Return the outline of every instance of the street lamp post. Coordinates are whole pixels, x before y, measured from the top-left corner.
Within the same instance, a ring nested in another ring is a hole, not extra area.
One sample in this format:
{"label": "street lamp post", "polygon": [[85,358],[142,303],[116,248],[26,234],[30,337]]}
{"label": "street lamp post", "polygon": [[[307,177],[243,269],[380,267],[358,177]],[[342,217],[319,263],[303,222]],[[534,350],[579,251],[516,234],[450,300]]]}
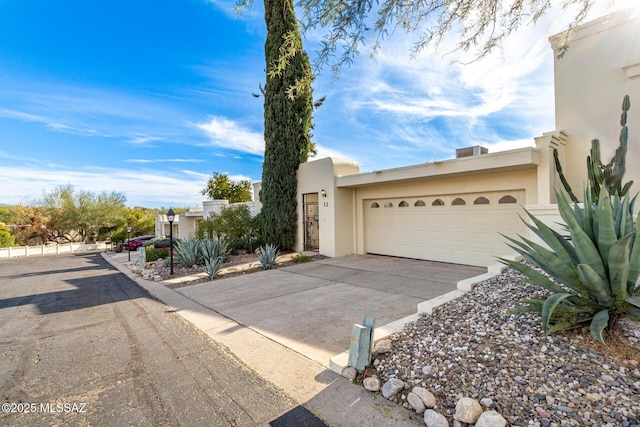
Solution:
{"label": "street lamp post", "polygon": [[128,239],[128,245],[129,243],[128,252],[128,261],[132,260],[130,258],[131,247],[130,249],[130,234],[132,230],[132,228],[131,226],[127,226],[126,228]]}
{"label": "street lamp post", "polygon": [[170,229],[170,263],[170,274],[172,275],[174,274],[173,263],[173,223],[175,218],[175,214],[171,207],[166,213],[167,219],[169,223]]}

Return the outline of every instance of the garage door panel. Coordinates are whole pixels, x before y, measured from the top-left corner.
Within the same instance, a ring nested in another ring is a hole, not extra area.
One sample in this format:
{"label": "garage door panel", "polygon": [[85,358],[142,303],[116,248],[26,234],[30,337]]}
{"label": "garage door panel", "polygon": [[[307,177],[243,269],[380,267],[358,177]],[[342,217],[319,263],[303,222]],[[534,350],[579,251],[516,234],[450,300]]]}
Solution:
{"label": "garage door panel", "polygon": [[[486,265],[496,262],[496,257],[511,252],[498,232],[513,236],[518,233],[523,234],[526,228],[517,215],[523,212],[519,204],[498,204],[499,199],[508,194],[517,200],[524,200],[524,191],[514,191],[507,193],[501,192],[482,194],[469,194],[380,199],[365,201],[364,224],[365,252],[439,261],[463,263],[475,265]],[[481,196],[489,200],[489,204],[476,205],[472,202]],[[466,205],[452,206],[451,202],[458,198],[465,199]],[[432,206],[432,201],[438,199],[444,201],[445,206]],[[425,206],[415,206],[416,200],[424,200]],[[402,200],[407,201],[408,207],[398,207]],[[381,208],[369,208],[373,202],[377,202]],[[393,207],[383,208],[385,202],[391,202]]]}

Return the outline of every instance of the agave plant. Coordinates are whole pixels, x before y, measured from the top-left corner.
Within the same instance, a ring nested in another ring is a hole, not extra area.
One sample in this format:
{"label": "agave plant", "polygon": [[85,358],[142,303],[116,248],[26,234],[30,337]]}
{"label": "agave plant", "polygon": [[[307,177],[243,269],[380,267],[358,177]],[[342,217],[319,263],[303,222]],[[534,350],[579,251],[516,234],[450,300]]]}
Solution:
{"label": "agave plant", "polygon": [[176,243],[176,261],[181,265],[188,267],[195,265],[203,265],[203,259],[201,249],[201,241],[194,239],[188,238],[186,239],[182,239]]}
{"label": "agave plant", "polygon": [[[511,247],[519,253],[528,261],[547,273],[550,277],[523,263],[502,259],[503,263],[524,274],[528,282],[549,290],[552,294],[544,300],[526,300],[524,306],[516,308],[512,312],[537,311],[542,312],[542,326],[545,333],[571,328],[585,322],[590,322],[591,333],[600,341],[604,342],[602,334],[610,321],[623,316],[640,317],[640,288],[637,283],[640,272],[640,231],[627,207],[635,202],[626,195],[622,202],[615,195],[613,204],[607,190],[603,186],[598,203],[594,206],[585,192],[586,201],[584,210],[576,203],[572,209],[563,193],[558,194],[559,211],[571,236],[566,237],[551,229],[528,212],[533,224],[528,224],[529,228],[547,244],[548,248],[522,237],[522,241],[507,237],[512,243]],[[551,320],[555,324],[550,327]]]}
{"label": "agave plant", "polygon": [[280,254],[279,249],[274,245],[270,244],[266,244],[265,246],[256,249],[256,254],[264,270],[270,269],[274,267],[276,259]]}
{"label": "agave plant", "polygon": [[210,279],[214,279],[218,274],[223,264],[224,259],[219,256],[214,258],[205,258],[205,266],[207,274]]}
{"label": "agave plant", "polygon": [[203,258],[205,262],[208,260],[213,260],[220,257],[224,260],[228,254],[228,246],[225,240],[213,238],[215,239],[203,240],[201,242],[201,246],[200,246]]}
{"label": "agave plant", "polygon": [[[502,259],[502,262],[525,275],[527,281],[551,291],[551,295],[543,300],[532,299],[524,301],[525,305],[517,308],[511,312],[538,311],[542,313],[542,326],[545,333],[558,331],[586,323],[590,323],[590,330],[594,337],[604,343],[603,332],[611,322],[620,317],[640,318],[640,228],[634,220],[633,212],[637,195],[630,199],[629,192],[631,184],[621,185],[623,174],[627,140],[626,113],[629,108],[629,99],[626,95],[623,105],[621,145],[611,163],[599,170],[599,146],[595,143],[591,153],[598,156],[588,160],[589,177],[596,176],[595,180],[590,179],[584,191],[584,208],[577,203],[577,199],[565,185],[574,202],[573,209],[563,193],[557,192],[558,208],[569,235],[564,237],[527,212],[532,223],[526,225],[547,245],[541,245],[520,236],[521,241],[506,237],[511,242],[510,246],[532,264],[542,270],[546,275],[523,263]],[[558,163],[558,173],[563,176]]]}

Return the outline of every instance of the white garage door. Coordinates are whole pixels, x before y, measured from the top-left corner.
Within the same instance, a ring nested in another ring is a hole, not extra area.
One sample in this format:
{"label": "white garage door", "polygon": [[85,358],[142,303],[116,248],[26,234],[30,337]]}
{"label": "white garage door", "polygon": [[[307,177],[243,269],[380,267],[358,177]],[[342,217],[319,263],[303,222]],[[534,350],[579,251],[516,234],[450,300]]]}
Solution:
{"label": "white garage door", "polygon": [[500,233],[512,236],[525,233],[526,228],[517,214],[523,214],[524,191],[508,192],[398,198],[385,198],[365,200],[364,212],[365,246],[367,253],[388,255],[482,266],[497,262],[495,258],[513,252],[505,243]]}

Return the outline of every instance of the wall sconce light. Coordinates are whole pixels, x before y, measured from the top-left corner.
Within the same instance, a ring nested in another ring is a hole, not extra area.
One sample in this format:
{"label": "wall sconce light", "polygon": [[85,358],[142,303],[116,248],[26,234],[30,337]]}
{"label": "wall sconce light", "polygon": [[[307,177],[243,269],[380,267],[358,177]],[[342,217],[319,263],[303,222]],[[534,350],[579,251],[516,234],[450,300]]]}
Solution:
{"label": "wall sconce light", "polygon": [[322,197],[326,198],[327,197],[327,193],[325,189],[323,188],[321,191],[321,193]]}

